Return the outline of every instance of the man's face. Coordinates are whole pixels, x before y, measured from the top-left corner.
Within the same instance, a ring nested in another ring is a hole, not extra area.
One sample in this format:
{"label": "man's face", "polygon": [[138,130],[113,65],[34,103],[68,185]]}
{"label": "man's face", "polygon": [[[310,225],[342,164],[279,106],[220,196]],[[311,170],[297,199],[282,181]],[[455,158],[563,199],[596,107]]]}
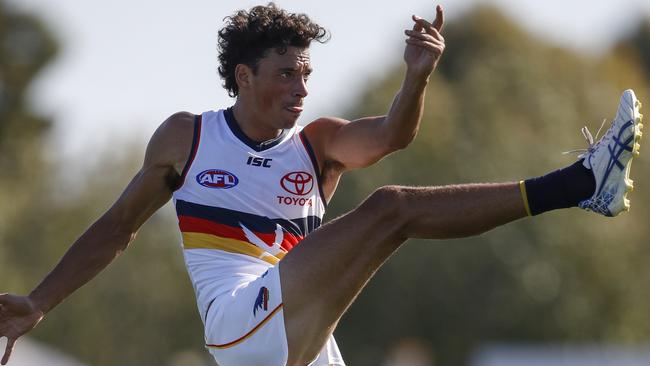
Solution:
{"label": "man's face", "polygon": [[303,102],[308,93],[306,83],[311,71],[309,50],[305,48],[299,48],[289,46],[284,54],[280,54],[274,49],[269,50],[267,55],[259,61],[257,71],[251,78],[251,87],[248,91],[258,115],[268,127],[276,129],[290,128],[294,126],[302,110]]}

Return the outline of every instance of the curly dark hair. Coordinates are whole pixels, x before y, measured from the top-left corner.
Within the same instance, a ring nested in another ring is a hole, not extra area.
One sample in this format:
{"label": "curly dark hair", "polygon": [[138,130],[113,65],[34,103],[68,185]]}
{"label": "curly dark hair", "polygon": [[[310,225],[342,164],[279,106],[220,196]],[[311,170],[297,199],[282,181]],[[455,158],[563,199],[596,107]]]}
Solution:
{"label": "curly dark hair", "polygon": [[302,14],[288,13],[271,2],[264,6],[255,6],[248,11],[244,10],[238,11],[231,16],[224,18],[226,24],[218,33],[219,66],[218,71],[224,82],[223,86],[233,98],[239,94],[239,89],[235,79],[235,67],[239,64],[244,64],[252,68],[256,73],[259,60],[266,56],[269,49],[275,49],[280,54],[284,54],[289,46],[304,48],[309,47],[312,40],[323,43],[329,39],[329,32],[309,19],[308,15]]}

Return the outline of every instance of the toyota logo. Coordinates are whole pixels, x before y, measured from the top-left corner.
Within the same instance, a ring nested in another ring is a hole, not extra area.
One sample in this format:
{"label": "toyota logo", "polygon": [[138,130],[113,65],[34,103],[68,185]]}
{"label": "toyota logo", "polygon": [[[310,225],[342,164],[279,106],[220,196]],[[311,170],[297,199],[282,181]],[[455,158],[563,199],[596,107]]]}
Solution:
{"label": "toyota logo", "polygon": [[285,175],[281,180],[281,185],[283,189],[290,193],[297,195],[306,195],[312,191],[314,181],[312,175],[306,172],[300,171],[296,172],[291,172]]}

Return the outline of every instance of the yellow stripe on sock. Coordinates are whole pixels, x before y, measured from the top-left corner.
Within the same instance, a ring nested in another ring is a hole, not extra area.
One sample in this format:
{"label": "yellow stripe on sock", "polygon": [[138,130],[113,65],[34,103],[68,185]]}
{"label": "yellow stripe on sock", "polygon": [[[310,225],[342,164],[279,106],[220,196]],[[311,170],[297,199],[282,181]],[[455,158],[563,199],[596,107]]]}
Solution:
{"label": "yellow stripe on sock", "polygon": [[524,180],[519,181],[519,186],[522,198],[524,204],[525,210],[528,216],[532,216],[531,210],[530,210],[528,198]]}

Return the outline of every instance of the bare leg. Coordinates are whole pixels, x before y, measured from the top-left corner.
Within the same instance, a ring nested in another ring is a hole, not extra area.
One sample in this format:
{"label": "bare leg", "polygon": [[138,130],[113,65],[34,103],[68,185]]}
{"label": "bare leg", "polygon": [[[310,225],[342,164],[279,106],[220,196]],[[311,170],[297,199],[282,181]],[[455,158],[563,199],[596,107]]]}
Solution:
{"label": "bare leg", "polygon": [[336,326],[340,318],[378,268],[409,238],[421,238],[440,239],[476,235],[527,215],[519,188],[518,183],[474,184],[439,187],[382,187],[376,191],[354,210],[320,228],[306,238],[279,263],[284,306],[284,313],[289,349],[289,366],[306,364],[316,356]]}

